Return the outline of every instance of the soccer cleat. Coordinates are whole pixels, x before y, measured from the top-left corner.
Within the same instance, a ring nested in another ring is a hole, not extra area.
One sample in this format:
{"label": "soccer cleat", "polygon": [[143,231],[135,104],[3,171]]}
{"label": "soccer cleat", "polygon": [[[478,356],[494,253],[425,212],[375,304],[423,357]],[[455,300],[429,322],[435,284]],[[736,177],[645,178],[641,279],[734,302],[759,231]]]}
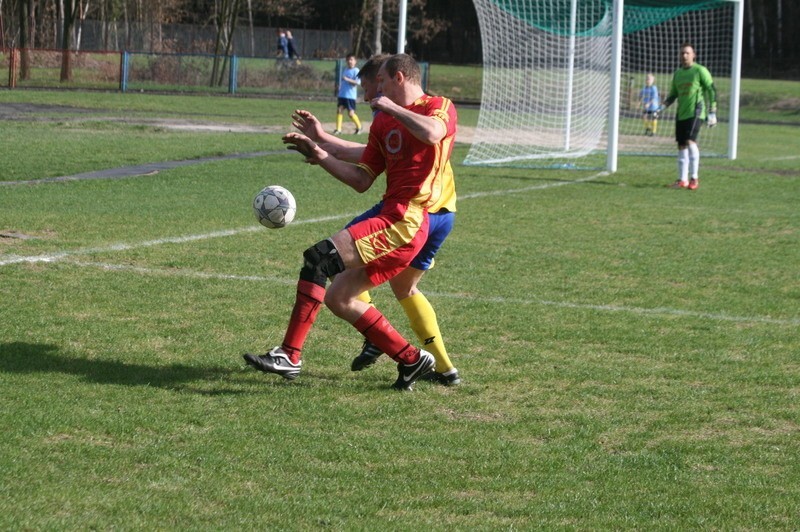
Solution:
{"label": "soccer cleat", "polygon": [[360,371],[374,364],[383,353],[378,347],[366,340],[365,340],[360,354],[354,358],[351,364],[351,371]]}
{"label": "soccer cleat", "polygon": [[697,178],[693,178],[689,180],[688,189],[691,190],[695,190],[699,187],[699,183]]}
{"label": "soccer cleat", "polygon": [[302,363],[300,360],[297,364],[292,363],[287,354],[278,346],[263,355],[244,354],[243,357],[247,364],[262,372],[273,373],[277,374],[288,380],[293,380],[299,375]]}
{"label": "soccer cleat", "polygon": [[361,128],[357,127],[356,129],[355,127],[355,131],[354,134],[356,135],[360,134],[361,130]]}
{"label": "soccer cleat", "polygon": [[446,373],[431,372],[423,376],[420,380],[425,380],[448,386],[455,386],[461,384],[461,380],[457,370],[453,369]]}
{"label": "soccer cleat", "polygon": [[398,363],[398,378],[391,387],[400,391],[412,391],[414,383],[421,377],[430,372],[434,368],[435,360],[432,354],[424,350],[420,350],[420,356],[418,362],[411,364]]}
{"label": "soccer cleat", "polygon": [[333,135],[341,135],[341,131],[339,129],[335,129],[337,130],[334,130]]}
{"label": "soccer cleat", "polygon": [[676,189],[683,189],[688,187],[689,186],[687,182],[686,181],[676,180],[675,182],[670,185],[669,184],[669,188]]}

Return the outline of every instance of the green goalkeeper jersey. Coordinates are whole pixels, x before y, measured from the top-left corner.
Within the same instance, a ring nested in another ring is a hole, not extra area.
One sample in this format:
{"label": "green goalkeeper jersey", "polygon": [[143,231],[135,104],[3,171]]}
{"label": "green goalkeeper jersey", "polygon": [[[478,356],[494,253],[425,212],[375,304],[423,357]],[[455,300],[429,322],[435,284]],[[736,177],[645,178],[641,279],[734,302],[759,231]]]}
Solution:
{"label": "green goalkeeper jersey", "polygon": [[697,116],[702,119],[706,118],[708,112],[716,112],[717,103],[716,98],[716,90],[710,73],[704,66],[694,63],[691,67],[675,70],[667,102],[672,103],[677,97],[678,103],[676,120],[686,120]]}

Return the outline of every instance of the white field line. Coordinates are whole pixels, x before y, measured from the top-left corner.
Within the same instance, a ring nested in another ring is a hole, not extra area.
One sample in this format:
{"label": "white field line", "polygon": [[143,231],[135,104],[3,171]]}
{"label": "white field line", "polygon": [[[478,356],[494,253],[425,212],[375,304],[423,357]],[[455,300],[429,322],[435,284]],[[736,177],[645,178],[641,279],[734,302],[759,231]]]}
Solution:
{"label": "white field line", "polygon": [[[241,228],[218,231],[201,234],[170,237],[134,243],[117,243],[101,247],[85,248],[42,255],[30,256],[17,256],[11,255],[0,260],[0,266],[22,263],[54,262],[76,256],[129,250],[166,244],[176,244],[209,239],[232,236],[243,233],[265,230],[260,224]],[[293,225],[309,224],[340,219],[350,219],[360,213],[350,213],[297,221]]]}
{"label": "white field line", "polygon": [[[10,255],[0,259],[0,266],[22,263],[55,262],[69,257],[119,251],[123,251],[166,244],[182,243],[237,235],[242,233],[263,230],[260,224],[242,228],[218,231],[202,234],[171,237],[135,243],[117,243],[102,247],[86,248],[34,256],[20,256]],[[533,190],[538,190],[586,182],[609,174],[606,172],[602,172],[572,181],[562,181],[522,188],[498,191],[488,191],[459,196],[459,200],[471,199],[497,195],[521,193]],[[361,213],[351,213],[317,218],[313,219],[295,221],[293,225],[317,223],[340,219],[350,219]]]}
{"label": "white field line", "polygon": [[758,160],[762,161],[778,161],[793,160],[800,159],[800,155],[792,155],[788,156],[784,156],[774,157],[762,158]]}
{"label": "white field line", "polygon": [[[545,300],[537,298],[521,298],[489,297],[473,294],[438,292],[425,292],[432,297],[473,301],[478,302],[517,306],[530,305],[548,306],[552,307],[607,312],[621,312],[644,316],[665,317],[685,317],[739,323],[755,323],[800,326],[800,319],[783,319],[759,316],[735,316],[719,313],[710,313],[669,308],[665,307],[653,308],[634,307],[614,305],[602,305]],[[149,268],[136,266],[73,260],[64,261],[73,266],[98,268],[111,271],[133,272],[137,274],[215,280],[252,282],[265,282],[291,286],[296,284],[296,279],[273,276],[238,275],[213,273],[182,269]]]}

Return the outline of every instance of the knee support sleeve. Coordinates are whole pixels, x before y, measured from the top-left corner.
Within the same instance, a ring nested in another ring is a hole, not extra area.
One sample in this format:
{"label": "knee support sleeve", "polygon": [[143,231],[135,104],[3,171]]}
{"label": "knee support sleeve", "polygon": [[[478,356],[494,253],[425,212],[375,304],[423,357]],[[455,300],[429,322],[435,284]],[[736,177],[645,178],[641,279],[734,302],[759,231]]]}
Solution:
{"label": "knee support sleeve", "polygon": [[303,255],[304,259],[304,264],[300,272],[300,278],[306,281],[325,287],[328,278],[344,271],[345,267],[338,251],[330,240],[326,239],[321,241],[304,251]]}

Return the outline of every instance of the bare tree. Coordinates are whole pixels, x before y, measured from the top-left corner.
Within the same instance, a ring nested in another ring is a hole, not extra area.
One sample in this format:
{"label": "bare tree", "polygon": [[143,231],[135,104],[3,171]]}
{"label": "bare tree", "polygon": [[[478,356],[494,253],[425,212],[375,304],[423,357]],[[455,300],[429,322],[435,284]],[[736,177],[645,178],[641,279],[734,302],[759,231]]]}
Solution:
{"label": "bare tree", "polygon": [[59,17],[62,22],[61,34],[62,38],[61,43],[61,53],[62,57],[60,79],[61,82],[72,81],[71,58],[72,32],[79,7],[79,1],[71,0],[62,0],[59,4]]}

